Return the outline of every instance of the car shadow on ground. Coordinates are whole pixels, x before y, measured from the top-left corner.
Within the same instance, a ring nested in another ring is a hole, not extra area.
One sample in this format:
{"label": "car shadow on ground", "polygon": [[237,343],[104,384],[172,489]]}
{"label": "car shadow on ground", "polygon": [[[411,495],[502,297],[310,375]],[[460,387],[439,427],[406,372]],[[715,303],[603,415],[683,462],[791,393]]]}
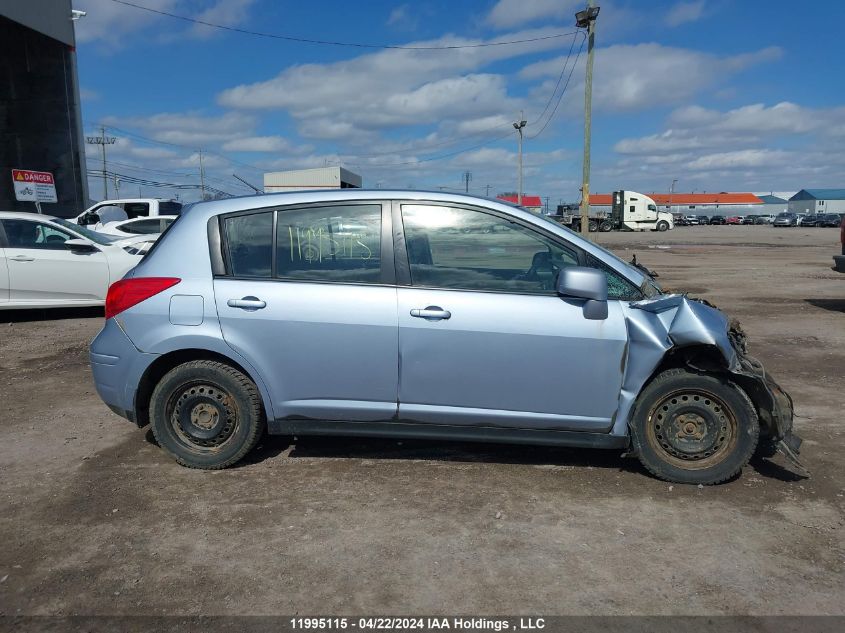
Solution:
{"label": "car shadow on ground", "polygon": [[817,307],[827,310],[837,312],[841,312],[845,313],[845,299],[823,299],[825,298],[815,299],[804,299],[805,302]]}
{"label": "car shadow on ground", "polygon": [[470,463],[490,463],[534,465],[581,466],[643,473],[638,461],[621,457],[622,451],[578,448],[533,446],[460,441],[339,437],[305,437],[265,436],[260,445],[249,457],[249,461],[260,461],[290,449],[287,455],[291,458],[334,458],[400,460],[419,460]]}
{"label": "car shadow on ground", "polygon": [[104,318],[104,307],[93,306],[95,307],[63,308],[37,309],[13,309],[0,311],[0,323],[17,323],[41,321],[50,321],[68,319],[91,318]]}

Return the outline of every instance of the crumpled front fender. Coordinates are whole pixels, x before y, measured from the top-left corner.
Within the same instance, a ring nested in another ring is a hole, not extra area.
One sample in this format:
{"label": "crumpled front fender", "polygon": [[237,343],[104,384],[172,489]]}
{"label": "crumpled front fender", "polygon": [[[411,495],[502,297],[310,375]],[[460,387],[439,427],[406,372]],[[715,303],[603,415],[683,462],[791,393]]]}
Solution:
{"label": "crumpled front fender", "polygon": [[790,458],[794,459],[802,442],[791,433],[793,420],[793,407],[791,398],[768,374],[757,360],[747,355],[744,334],[737,324],[732,324],[722,312],[702,300],[692,299],[685,295],[673,294],[631,303],[624,309],[629,342],[620,403],[612,434],[628,434],[627,426],[637,397],[646,383],[669,352],[676,349],[704,346],[717,349],[721,358],[717,366],[712,366],[711,355],[704,365],[696,365],[695,357],[687,360],[687,366],[704,371],[723,371],[733,375],[734,381],[746,391],[757,409],[765,434],[773,441],[788,445],[781,450],[791,450]]}

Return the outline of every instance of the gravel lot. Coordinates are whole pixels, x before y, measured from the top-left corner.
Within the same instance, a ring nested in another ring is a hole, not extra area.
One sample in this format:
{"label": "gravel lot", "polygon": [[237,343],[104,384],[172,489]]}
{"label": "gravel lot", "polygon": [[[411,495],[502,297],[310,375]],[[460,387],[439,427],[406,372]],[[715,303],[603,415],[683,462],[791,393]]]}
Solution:
{"label": "gravel lot", "polygon": [[831,272],[832,256],[839,249],[837,229],[714,226],[682,227],[664,234],[599,234],[596,239],[629,260],[632,254],[657,271],[664,286],[708,299],[743,321],[751,348],[796,400],[797,431],[805,440],[802,457],[813,476],[797,478],[782,459],[756,460],[734,482],[707,488],[672,486],[649,477],[636,463],[613,452],[417,442],[268,438],[242,466],[218,473],[181,469],[156,447],[147,428],[140,430],[111,413],[95,395],[87,360],[87,345],[103,322],[99,311],[44,313],[0,312],[0,578],[0,614],[406,614],[411,613],[620,614],[845,614],[843,371],[845,364],[845,275]]}

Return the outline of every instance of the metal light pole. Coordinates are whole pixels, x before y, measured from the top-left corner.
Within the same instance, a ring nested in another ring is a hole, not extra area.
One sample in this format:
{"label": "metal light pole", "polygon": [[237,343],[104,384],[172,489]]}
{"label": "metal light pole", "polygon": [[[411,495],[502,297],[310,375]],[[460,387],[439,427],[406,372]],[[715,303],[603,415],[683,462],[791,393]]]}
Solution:
{"label": "metal light pole", "polygon": [[672,203],[674,191],[675,184],[678,182],[678,179],[673,179],[672,183],[670,187],[669,204],[669,211],[671,214],[672,210]]}
{"label": "metal light pole", "polygon": [[97,137],[86,137],[87,143],[97,145],[101,145],[102,149],[103,175],[103,185],[104,189],[103,198],[104,200],[108,199],[108,180],[106,162],[106,144],[114,144],[116,141],[116,137],[107,137],[105,134],[105,128],[101,126],[101,136]]}
{"label": "metal light pole", "polygon": [[522,153],[523,141],[523,128],[526,126],[527,122],[524,118],[523,112],[521,111],[519,121],[513,123],[513,127],[517,130],[519,136],[518,149],[518,182],[517,203],[522,206],[523,184],[523,157]]}
{"label": "metal light pole", "polygon": [[589,204],[590,195],[589,190],[590,168],[591,130],[591,106],[595,27],[596,21],[600,8],[594,6],[594,0],[588,0],[588,7],[576,14],[576,27],[581,28],[587,28],[588,38],[588,53],[586,66],[585,87],[585,102],[584,149],[582,187],[582,196],[580,212],[580,232],[587,237],[589,230]]}

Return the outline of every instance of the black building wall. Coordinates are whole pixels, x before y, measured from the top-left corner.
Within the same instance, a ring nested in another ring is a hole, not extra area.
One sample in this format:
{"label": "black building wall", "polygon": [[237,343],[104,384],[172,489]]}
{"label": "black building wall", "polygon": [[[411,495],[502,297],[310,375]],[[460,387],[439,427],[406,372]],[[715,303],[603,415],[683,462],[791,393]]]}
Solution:
{"label": "black building wall", "polygon": [[72,50],[65,44],[37,32],[0,15],[0,210],[35,211],[34,203],[16,201],[10,171],[15,168],[52,172],[55,177],[58,203],[42,203],[42,211],[46,214],[68,217],[75,216],[86,207],[83,190],[84,166],[80,162],[74,79]]}

